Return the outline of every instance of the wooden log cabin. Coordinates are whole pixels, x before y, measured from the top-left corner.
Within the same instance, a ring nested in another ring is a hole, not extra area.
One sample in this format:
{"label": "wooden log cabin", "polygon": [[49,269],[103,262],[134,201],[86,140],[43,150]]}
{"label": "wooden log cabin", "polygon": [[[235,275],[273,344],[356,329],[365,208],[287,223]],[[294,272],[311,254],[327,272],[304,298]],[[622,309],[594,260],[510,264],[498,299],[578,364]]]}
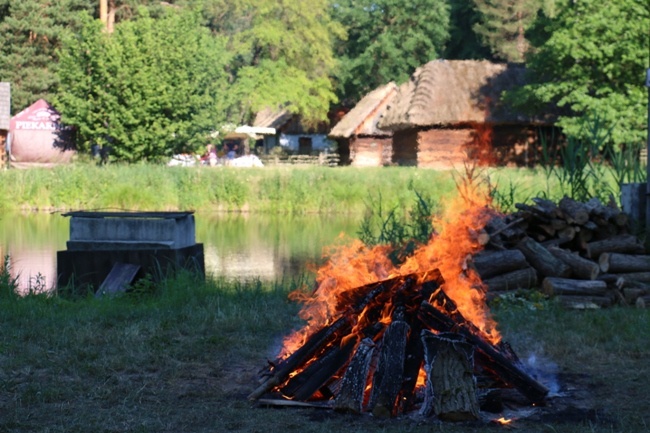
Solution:
{"label": "wooden log cabin", "polygon": [[393,81],[372,91],[362,98],[334,127],[329,133],[329,137],[337,142],[339,151],[342,157],[341,164],[359,167],[391,165],[393,151],[392,146],[392,132],[379,129],[377,124],[387,106],[393,99],[397,92],[397,86]]}
{"label": "wooden log cabin", "polygon": [[469,159],[483,165],[532,165],[538,160],[540,152],[538,146],[540,134],[559,135],[554,131],[550,116],[531,117],[511,110],[501,101],[501,92],[523,85],[525,78],[524,66],[508,64],[497,64],[486,61],[460,60],[434,60],[418,68],[407,82],[401,85],[377,124],[378,128],[393,133],[392,162],[396,165],[440,169],[448,169],[460,166]]}

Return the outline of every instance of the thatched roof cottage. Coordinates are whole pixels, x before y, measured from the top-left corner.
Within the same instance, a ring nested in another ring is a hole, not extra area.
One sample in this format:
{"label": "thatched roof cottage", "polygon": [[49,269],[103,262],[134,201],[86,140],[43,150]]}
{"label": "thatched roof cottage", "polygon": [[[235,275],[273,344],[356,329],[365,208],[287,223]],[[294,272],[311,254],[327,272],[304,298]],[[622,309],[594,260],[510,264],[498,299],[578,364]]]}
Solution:
{"label": "thatched roof cottage", "polygon": [[329,133],[329,137],[337,142],[342,163],[354,166],[379,166],[391,164],[392,160],[392,132],[379,129],[377,125],[387,106],[393,99],[397,93],[397,86],[393,81],[370,92],[359,101],[356,106],[341,119]]}
{"label": "thatched roof cottage", "polygon": [[379,121],[378,127],[393,133],[393,162],[398,164],[441,169],[457,167],[469,158],[489,165],[524,164],[531,163],[531,151],[541,127],[550,124],[546,121],[532,118],[510,110],[501,101],[501,92],[524,84],[525,68],[519,65],[492,63],[488,61],[454,60],[434,60],[417,69],[409,81],[400,86],[396,95]]}

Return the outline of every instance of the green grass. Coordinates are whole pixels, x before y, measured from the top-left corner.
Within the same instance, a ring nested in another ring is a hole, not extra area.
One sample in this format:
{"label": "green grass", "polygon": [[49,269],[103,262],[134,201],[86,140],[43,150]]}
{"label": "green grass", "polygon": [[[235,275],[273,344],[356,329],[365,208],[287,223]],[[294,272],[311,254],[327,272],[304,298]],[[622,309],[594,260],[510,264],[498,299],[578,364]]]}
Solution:
{"label": "green grass", "polygon": [[[450,432],[485,431],[486,426],[424,423],[408,419],[384,420],[309,409],[278,409],[254,407],[245,397],[256,387],[255,373],[272,358],[282,335],[301,324],[297,316],[297,306],[287,300],[287,294],[303,282],[293,281],[278,283],[208,281],[202,283],[185,274],[165,281],[153,291],[112,299],[85,298],[72,301],[61,297],[29,296],[22,298],[0,295],[0,430],[4,432],[246,432],[414,432]],[[650,310],[623,308],[580,312],[563,310],[546,301],[541,309],[532,310],[514,305],[502,305],[494,312],[505,337],[523,359],[531,352],[558,365],[560,384],[588,397],[580,402],[587,408],[575,411],[575,416],[516,421],[519,432],[646,432],[650,421],[646,406],[649,372]]]}
{"label": "green grass", "polygon": [[379,195],[390,204],[396,206],[410,205],[415,199],[414,190],[427,194],[436,199],[455,192],[455,185],[451,172],[441,172],[411,168],[368,168],[361,169],[349,167],[334,168],[324,167],[269,167],[250,169],[236,169],[224,167],[169,167],[147,164],[98,166],[78,164],[50,169],[8,170],[0,172],[0,207],[5,210],[98,209],[161,210],[242,211],[288,214],[333,213],[362,213],[368,199]]}

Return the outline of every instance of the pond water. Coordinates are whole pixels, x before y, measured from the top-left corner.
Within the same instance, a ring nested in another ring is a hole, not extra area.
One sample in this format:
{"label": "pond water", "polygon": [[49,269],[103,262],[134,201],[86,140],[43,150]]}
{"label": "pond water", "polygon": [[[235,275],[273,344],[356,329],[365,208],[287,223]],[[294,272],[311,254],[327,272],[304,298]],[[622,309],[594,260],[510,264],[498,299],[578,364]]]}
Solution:
{"label": "pond water", "polygon": [[[195,213],[196,241],[204,244],[206,273],[212,276],[233,279],[249,279],[258,278],[265,281],[274,281],[308,273],[323,262],[322,256],[324,247],[347,242],[340,237],[356,237],[360,219],[346,215],[315,215],[295,217],[246,214],[211,214]],[[58,214],[31,213],[27,214],[5,214],[0,220],[0,256],[9,258],[11,272],[23,292],[32,289],[52,289],[56,280],[56,251],[65,250],[69,234],[69,218]]]}

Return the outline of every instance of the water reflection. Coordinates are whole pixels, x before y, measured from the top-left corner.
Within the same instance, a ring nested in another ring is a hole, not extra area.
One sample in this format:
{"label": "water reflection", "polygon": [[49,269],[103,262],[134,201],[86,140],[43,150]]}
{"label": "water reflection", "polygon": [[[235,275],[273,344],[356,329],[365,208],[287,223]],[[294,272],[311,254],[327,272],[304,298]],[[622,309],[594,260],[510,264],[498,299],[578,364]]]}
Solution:
{"label": "water reflection", "polygon": [[[196,213],[196,241],[204,244],[206,271],[209,275],[220,276],[230,279],[247,279],[258,278],[268,281],[290,277],[308,272],[322,263],[322,248],[342,241],[339,236],[354,236],[358,226],[358,219],[347,216],[315,216],[293,217],[246,214],[214,214]],[[56,281],[56,251],[65,249],[69,234],[69,218],[56,214],[27,214],[5,215],[0,221],[0,255],[9,257],[12,274],[18,281],[21,291],[51,289]]]}

